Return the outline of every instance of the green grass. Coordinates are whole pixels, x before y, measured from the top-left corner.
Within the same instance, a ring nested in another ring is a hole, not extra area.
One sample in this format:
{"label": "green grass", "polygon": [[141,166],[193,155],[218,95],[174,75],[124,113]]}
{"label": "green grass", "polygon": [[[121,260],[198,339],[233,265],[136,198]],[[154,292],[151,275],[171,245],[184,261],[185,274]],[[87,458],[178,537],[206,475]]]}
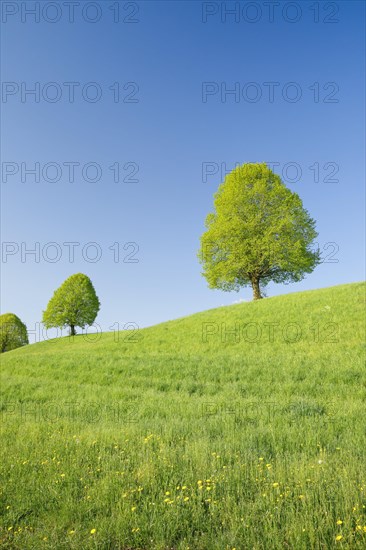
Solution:
{"label": "green grass", "polygon": [[15,549],[182,549],[201,550],[366,548],[366,450],[365,407],[366,401],[364,320],[365,284],[357,283],[218,308],[136,332],[104,333],[96,343],[87,342],[83,336],[38,343],[2,355],[1,514],[0,547]]}

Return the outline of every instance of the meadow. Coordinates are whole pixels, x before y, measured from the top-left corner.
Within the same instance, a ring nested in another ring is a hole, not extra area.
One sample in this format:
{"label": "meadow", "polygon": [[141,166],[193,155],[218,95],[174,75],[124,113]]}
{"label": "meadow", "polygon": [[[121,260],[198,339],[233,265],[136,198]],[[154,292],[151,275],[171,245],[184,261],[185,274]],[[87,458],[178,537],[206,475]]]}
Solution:
{"label": "meadow", "polygon": [[93,341],[82,335],[37,343],[1,355],[1,442],[0,547],[9,549],[232,550],[253,550],[366,549],[366,477],[365,283],[355,283],[218,308],[137,331],[103,333]]}

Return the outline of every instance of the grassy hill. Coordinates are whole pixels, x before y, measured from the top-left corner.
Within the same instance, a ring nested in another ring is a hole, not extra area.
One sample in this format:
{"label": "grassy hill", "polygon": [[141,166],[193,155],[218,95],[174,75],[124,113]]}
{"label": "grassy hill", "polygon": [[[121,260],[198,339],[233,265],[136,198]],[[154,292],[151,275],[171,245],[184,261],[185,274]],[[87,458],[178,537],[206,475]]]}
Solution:
{"label": "grassy hill", "polygon": [[16,549],[186,549],[197,550],[366,548],[366,404],[364,310],[366,285],[358,283],[276,297],[211,310],[135,332],[103,333],[96,342],[79,335],[40,343],[6,353],[1,358],[2,451],[0,509],[1,518],[0,547]]}

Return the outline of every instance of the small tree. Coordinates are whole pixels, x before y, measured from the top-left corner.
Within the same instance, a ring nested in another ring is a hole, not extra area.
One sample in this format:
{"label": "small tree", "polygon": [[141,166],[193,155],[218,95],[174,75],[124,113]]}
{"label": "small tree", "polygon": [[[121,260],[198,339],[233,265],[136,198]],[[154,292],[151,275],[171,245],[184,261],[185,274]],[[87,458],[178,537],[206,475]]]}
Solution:
{"label": "small tree", "polygon": [[29,344],[26,325],[14,314],[10,313],[5,313],[7,314],[0,315],[0,345],[1,353],[12,350],[25,345]]}
{"label": "small tree", "polygon": [[272,281],[278,283],[299,281],[320,262],[319,252],[311,250],[311,246],[317,235],[314,221],[303,207],[300,197],[285,186],[279,176],[275,174],[264,164],[245,164],[238,167],[228,174],[215,195],[214,205],[217,212],[208,214],[205,224],[207,229],[202,235],[199,257],[203,267],[203,274],[211,287],[226,291],[237,290],[243,286],[252,285],[254,300],[262,298],[260,286]]}
{"label": "small tree", "polygon": [[84,274],[79,273],[71,276],[57,289],[48,304],[46,309],[43,313],[43,323],[46,328],[58,327],[61,328],[68,326],[70,329],[70,335],[76,335],[75,327],[78,326],[82,328],[93,323],[96,317],[100,307],[100,303],[90,279]]}

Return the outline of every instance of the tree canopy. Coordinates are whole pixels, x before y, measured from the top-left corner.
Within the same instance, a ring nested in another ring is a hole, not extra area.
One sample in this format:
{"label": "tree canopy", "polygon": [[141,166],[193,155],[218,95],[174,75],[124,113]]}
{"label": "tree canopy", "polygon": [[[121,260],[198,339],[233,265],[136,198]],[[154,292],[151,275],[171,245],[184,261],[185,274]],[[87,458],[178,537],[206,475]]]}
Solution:
{"label": "tree canopy", "polygon": [[205,222],[206,230],[201,237],[201,247],[198,255],[203,267],[203,274],[210,287],[226,291],[237,290],[243,286],[252,285],[254,300],[262,297],[260,287],[271,281],[278,283],[301,281],[306,274],[311,272],[319,262],[319,252],[311,249],[311,245],[316,237],[315,222],[304,207],[298,194],[289,190],[277,175],[264,163],[258,164],[243,164],[228,174],[214,196],[214,212],[208,214]]}
{"label": "tree canopy", "polygon": [[28,338],[26,325],[13,313],[8,313],[0,315],[0,345],[1,353],[9,351],[28,344],[29,343]]}
{"label": "tree canopy", "polygon": [[90,278],[80,272],[71,276],[57,289],[48,304],[46,309],[43,313],[43,323],[46,328],[58,327],[62,328],[67,326],[70,327],[70,335],[76,335],[75,326],[85,328],[85,326],[93,324],[100,307],[100,303]]}

